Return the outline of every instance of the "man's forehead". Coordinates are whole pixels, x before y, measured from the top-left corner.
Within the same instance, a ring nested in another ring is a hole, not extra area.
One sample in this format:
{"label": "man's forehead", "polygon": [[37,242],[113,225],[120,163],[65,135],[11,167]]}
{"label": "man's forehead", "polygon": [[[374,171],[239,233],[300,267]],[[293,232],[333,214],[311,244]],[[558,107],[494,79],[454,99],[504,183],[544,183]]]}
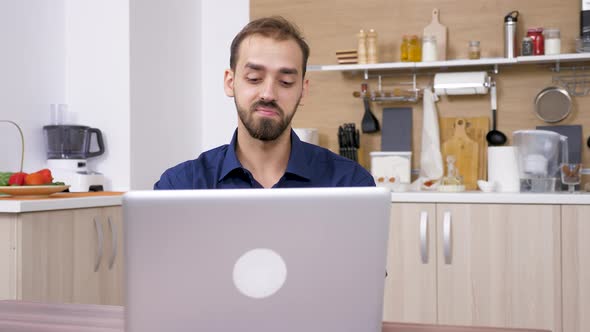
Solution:
{"label": "man's forehead", "polygon": [[249,67],[253,64],[257,66],[267,67],[271,62],[275,63],[283,61],[285,64],[279,67],[291,68],[298,71],[302,69],[303,61],[303,54],[297,42],[291,38],[282,40],[274,38],[263,36],[259,34],[254,34],[246,38],[240,43],[239,50],[238,67],[244,68]]}

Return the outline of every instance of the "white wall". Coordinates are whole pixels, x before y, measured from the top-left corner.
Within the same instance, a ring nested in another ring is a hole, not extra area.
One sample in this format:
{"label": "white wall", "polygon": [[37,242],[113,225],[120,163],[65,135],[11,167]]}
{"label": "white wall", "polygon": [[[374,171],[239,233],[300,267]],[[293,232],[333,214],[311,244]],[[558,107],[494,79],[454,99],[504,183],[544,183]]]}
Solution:
{"label": "white wall", "polygon": [[[229,46],[233,37],[249,20],[249,0],[200,1],[196,0],[21,0],[17,1],[0,1],[0,35],[3,51],[0,61],[0,96],[0,117],[17,121],[24,129],[27,142],[25,172],[45,167],[45,148],[41,127],[49,122],[49,103],[67,103],[77,123],[99,128],[103,132],[107,153],[91,161],[91,167],[105,175],[109,181],[106,190],[150,189],[164,170],[180,162],[197,157],[202,151],[229,142],[237,121],[234,103],[223,93],[223,72],[229,65]],[[0,124],[0,170],[15,170],[18,166],[17,132],[6,124]]]}
{"label": "white wall", "polygon": [[[24,170],[30,172],[38,170],[44,166],[45,158],[45,149],[42,131],[42,126],[49,123],[49,103],[62,103],[65,99],[65,77],[64,0],[24,0],[12,1],[2,0],[0,4],[0,39],[1,43],[0,62],[0,120],[5,119],[16,121],[22,128],[25,135],[25,161]],[[16,130],[12,125],[0,122],[0,171],[17,171],[20,165],[20,139]]]}
{"label": "white wall", "polygon": [[73,112],[77,123],[97,128],[102,131],[106,152],[101,156],[89,159],[89,167],[104,174],[107,182],[104,190],[127,190],[130,186],[130,140],[129,129],[130,125],[129,100],[130,89],[129,68],[129,1],[113,0],[66,0],[66,90],[68,111]]}
{"label": "white wall", "polygon": [[201,138],[203,151],[229,142],[234,131],[237,126],[237,115],[233,99],[226,96],[223,89],[223,79],[224,69],[229,68],[230,46],[234,37],[249,20],[249,0],[226,0],[222,1],[202,1],[202,59],[202,66],[201,83],[202,91],[201,110],[202,132]]}

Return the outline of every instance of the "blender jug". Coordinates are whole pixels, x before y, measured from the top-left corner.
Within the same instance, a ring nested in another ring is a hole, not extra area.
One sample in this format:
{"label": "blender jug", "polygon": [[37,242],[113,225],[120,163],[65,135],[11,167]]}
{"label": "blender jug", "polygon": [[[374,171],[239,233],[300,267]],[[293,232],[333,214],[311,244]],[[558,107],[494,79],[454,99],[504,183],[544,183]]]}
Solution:
{"label": "blender jug", "polygon": [[[47,145],[47,159],[85,159],[101,155],[105,152],[101,131],[96,128],[91,128],[86,126],[74,125],[51,125],[43,127],[45,138]],[[98,151],[90,151],[92,134],[96,135],[96,140],[98,144]]]}
{"label": "blender jug", "polygon": [[568,156],[568,150],[567,137],[558,134],[554,132],[542,130],[522,130],[513,132],[513,142],[516,147],[520,181],[520,192],[551,192],[555,191],[557,180],[559,176],[559,157],[561,148],[562,162],[567,162]]}

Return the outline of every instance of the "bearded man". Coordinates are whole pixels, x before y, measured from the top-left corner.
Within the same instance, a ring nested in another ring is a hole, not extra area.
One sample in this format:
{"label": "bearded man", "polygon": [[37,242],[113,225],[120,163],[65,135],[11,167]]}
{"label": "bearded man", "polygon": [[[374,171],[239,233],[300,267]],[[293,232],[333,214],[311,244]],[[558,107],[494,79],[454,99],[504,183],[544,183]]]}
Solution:
{"label": "bearded man", "polygon": [[238,126],[230,143],[202,153],[197,159],[187,161],[165,171],[158,182],[154,185],[154,189],[210,189],[257,188],[334,187],[376,186],[371,174],[357,163],[318,146],[302,142],[291,128],[291,121],[308,89],[309,82],[305,77],[309,48],[296,26],[281,17],[270,17],[255,20],[246,25],[235,37],[231,45],[230,66],[224,73],[224,89],[226,94],[234,99],[238,115]]}

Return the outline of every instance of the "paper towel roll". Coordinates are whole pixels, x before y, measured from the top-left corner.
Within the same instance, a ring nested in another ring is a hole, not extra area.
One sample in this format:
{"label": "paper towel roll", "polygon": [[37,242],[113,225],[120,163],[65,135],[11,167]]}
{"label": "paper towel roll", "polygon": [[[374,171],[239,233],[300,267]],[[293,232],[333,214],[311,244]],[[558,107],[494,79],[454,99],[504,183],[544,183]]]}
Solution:
{"label": "paper towel roll", "polygon": [[434,90],[436,95],[463,95],[484,94],[488,94],[488,76],[487,72],[484,71],[480,72],[469,72],[447,73],[436,73],[434,79]]}
{"label": "paper towel roll", "polygon": [[496,186],[496,191],[501,192],[520,192],[520,181],[516,156],[516,147],[510,146],[504,146],[500,147],[488,147],[488,182],[494,182]]}

